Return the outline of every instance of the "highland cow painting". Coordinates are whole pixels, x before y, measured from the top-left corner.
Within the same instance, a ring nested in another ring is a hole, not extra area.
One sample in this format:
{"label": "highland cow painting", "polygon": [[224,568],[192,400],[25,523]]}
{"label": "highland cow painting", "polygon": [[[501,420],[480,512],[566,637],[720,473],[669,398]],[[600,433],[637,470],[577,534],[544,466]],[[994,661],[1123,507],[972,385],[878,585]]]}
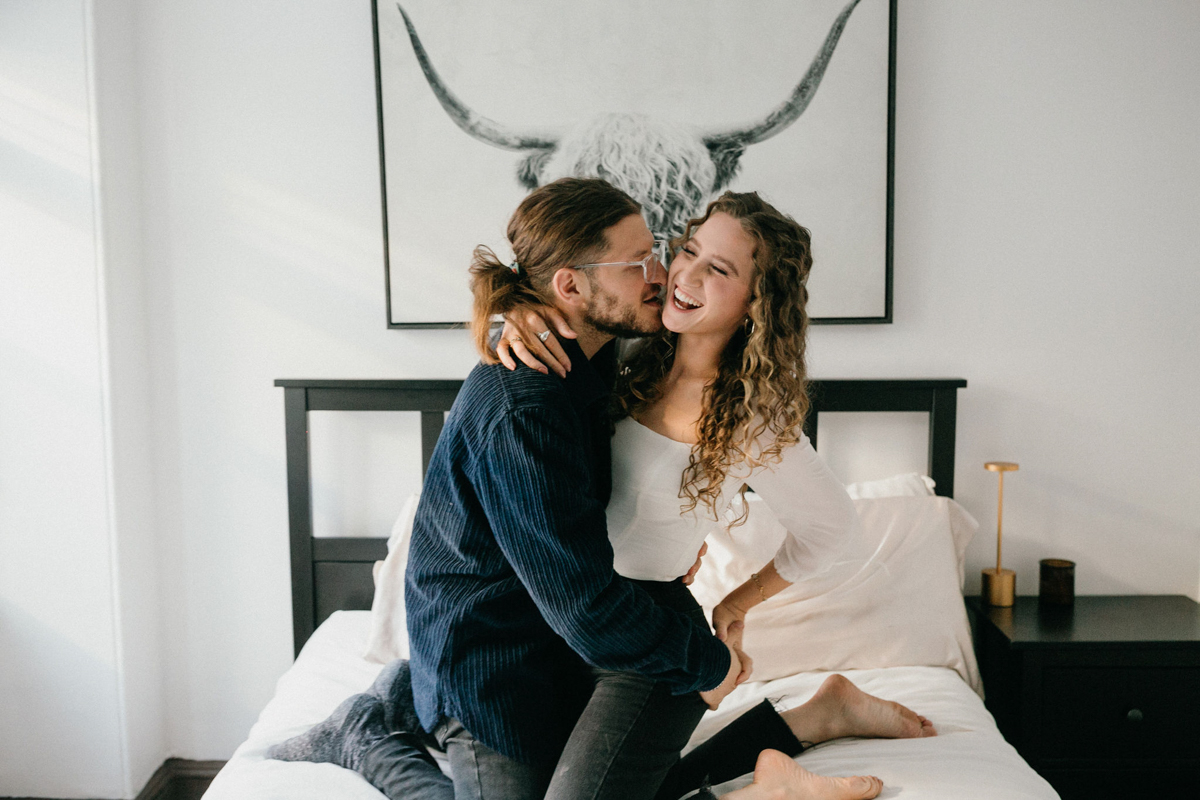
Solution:
{"label": "highland cow painting", "polygon": [[469,318],[468,262],[474,246],[485,243],[507,258],[504,232],[508,217],[527,191],[564,175],[602,176],[635,196],[656,236],[670,238],[724,189],[756,190],[812,231],[815,263],[809,282],[811,315],[817,323],[891,322],[891,163],[894,0],[769,0],[736,4],[707,0],[611,0],[607,2],[375,0],[375,35],[389,327],[448,327]]}

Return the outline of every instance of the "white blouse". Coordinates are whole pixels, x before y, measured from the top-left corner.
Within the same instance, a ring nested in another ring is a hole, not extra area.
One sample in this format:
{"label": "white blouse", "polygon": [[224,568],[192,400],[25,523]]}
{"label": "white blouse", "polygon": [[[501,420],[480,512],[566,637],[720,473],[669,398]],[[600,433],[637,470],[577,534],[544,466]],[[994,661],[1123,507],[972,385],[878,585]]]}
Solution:
{"label": "white blouse", "polygon": [[[683,576],[692,565],[706,537],[719,524],[703,502],[690,512],[682,512],[684,500],[679,497],[682,475],[689,462],[692,446],[664,436],[628,417],[617,424],[612,443],[612,493],[607,509],[608,534],[614,550],[614,567],[619,574],[632,579],[667,581]],[[743,482],[765,501],[788,534],[774,559],[777,572],[790,583],[826,569],[859,524],[858,514],[842,483],[832,473],[804,435],[797,444],[783,449],[782,461],[753,469],[731,470],[724,483],[717,507],[721,521]]]}

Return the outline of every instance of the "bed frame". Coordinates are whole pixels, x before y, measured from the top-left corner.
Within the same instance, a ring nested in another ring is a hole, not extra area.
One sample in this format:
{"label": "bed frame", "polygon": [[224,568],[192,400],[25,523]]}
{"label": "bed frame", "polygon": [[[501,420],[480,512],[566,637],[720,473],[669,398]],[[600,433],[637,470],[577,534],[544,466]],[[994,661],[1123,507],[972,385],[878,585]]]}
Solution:
{"label": "bed frame", "polygon": [[[313,538],[313,529],[308,412],[325,410],[348,411],[408,411],[421,413],[422,476],[427,467],[444,419],[463,381],[457,380],[276,380],[275,385],[284,389],[287,475],[292,587],[294,645],[296,655],[320,623],[336,610],[370,609],[374,591],[372,572],[374,562],[387,556],[386,538]],[[965,379],[894,380],[827,380],[811,382],[812,411],[805,423],[806,432],[815,446],[819,413],[844,411],[925,412],[929,413],[928,469],[939,495],[953,496],[957,390],[968,385]]]}

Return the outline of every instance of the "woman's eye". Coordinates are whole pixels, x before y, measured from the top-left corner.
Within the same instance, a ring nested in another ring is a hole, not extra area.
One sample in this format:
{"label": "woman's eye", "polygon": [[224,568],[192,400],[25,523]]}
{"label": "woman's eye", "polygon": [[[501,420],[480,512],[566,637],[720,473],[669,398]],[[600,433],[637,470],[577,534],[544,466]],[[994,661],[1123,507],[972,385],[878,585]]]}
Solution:
{"label": "woman's eye", "polygon": [[715,265],[712,265],[712,269],[719,274],[723,276],[727,276],[728,275],[727,271]]}

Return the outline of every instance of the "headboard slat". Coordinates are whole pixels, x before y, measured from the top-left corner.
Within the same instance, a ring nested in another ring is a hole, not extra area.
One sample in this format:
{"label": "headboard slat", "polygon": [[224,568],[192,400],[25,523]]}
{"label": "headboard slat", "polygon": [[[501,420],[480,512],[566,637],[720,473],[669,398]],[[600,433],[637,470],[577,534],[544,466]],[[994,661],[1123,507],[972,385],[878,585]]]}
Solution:
{"label": "headboard slat", "polygon": [[953,497],[954,489],[957,387],[940,387],[933,390],[932,404],[930,408],[929,465],[929,475],[935,482],[937,495]]}
{"label": "headboard slat", "polygon": [[315,608],[311,494],[307,391],[302,388],[289,387],[284,390],[285,402],[286,460],[287,466],[290,554],[292,582],[293,630],[296,654],[315,629],[315,614],[305,612]]}
{"label": "headboard slat", "polygon": [[426,472],[432,456],[433,450],[444,424],[445,414],[442,410],[421,411],[421,438],[422,460],[422,479]]}

